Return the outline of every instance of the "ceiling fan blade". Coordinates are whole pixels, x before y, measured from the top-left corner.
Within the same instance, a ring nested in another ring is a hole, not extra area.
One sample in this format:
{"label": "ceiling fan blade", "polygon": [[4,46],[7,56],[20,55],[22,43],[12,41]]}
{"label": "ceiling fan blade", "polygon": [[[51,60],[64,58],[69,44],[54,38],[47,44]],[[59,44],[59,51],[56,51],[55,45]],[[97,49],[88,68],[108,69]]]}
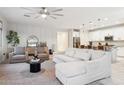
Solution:
{"label": "ceiling fan blade", "polygon": [[56,19],[56,17],[52,16],[50,16],[51,18]]}
{"label": "ceiling fan blade", "polygon": [[56,12],[64,10],[61,8],[59,9],[57,9],[50,12]]}
{"label": "ceiling fan blade", "polygon": [[53,14],[51,15],[61,16],[65,16],[62,14]]}
{"label": "ceiling fan blade", "polygon": [[24,14],[25,17],[31,17],[31,15]]}
{"label": "ceiling fan blade", "polygon": [[32,17],[30,16],[37,14],[35,13],[27,13],[23,15],[26,17]]}
{"label": "ceiling fan blade", "polygon": [[35,18],[36,19],[40,17],[40,15],[39,15],[33,18]]}

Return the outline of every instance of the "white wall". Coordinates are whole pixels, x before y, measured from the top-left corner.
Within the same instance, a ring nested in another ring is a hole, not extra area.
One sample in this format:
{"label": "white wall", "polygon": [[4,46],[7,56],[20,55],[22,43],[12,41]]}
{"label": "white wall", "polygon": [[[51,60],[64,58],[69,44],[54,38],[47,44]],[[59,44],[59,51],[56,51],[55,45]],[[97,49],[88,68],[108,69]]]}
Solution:
{"label": "white wall", "polygon": [[62,31],[62,29],[58,29],[53,27],[47,26],[42,26],[44,25],[39,26],[26,24],[13,23],[9,23],[9,25],[8,30],[12,30],[17,31],[20,37],[20,45],[18,46],[26,46],[26,41],[28,37],[28,36],[33,35],[37,36],[39,39],[39,41],[43,42],[46,41],[48,45],[49,48],[52,48],[53,44],[55,48],[56,51],[57,36],[57,31]]}
{"label": "white wall", "polygon": [[7,42],[6,38],[7,26],[7,20],[2,16],[0,16],[0,20],[3,22],[2,33],[2,53],[1,52],[2,56],[2,61],[4,61],[5,57],[6,56],[2,54],[8,52],[7,51]]}

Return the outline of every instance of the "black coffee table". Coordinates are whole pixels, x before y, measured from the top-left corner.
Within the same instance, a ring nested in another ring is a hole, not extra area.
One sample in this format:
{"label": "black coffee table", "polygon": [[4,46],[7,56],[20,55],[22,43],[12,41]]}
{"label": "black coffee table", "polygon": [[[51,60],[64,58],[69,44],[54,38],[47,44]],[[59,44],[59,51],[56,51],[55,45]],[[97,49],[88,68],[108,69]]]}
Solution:
{"label": "black coffee table", "polygon": [[37,62],[31,62],[30,65],[30,72],[35,73],[41,71],[41,63]]}
{"label": "black coffee table", "polygon": [[41,71],[41,63],[43,63],[45,61],[40,59],[39,61],[35,62],[31,62],[31,60],[26,63],[29,63],[30,65],[30,72],[32,73],[36,73],[40,71]]}

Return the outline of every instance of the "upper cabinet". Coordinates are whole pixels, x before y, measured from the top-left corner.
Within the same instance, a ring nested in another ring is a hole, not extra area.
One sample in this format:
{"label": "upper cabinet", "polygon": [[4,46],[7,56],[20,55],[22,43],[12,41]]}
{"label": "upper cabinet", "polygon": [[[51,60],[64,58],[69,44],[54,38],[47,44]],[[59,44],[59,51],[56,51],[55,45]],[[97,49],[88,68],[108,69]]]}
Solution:
{"label": "upper cabinet", "polygon": [[89,35],[90,41],[105,41],[105,37],[107,37],[108,35],[108,37],[112,36],[113,37],[113,41],[120,41],[124,40],[124,26],[118,26],[120,27],[115,27],[111,28],[98,30],[89,32]]}

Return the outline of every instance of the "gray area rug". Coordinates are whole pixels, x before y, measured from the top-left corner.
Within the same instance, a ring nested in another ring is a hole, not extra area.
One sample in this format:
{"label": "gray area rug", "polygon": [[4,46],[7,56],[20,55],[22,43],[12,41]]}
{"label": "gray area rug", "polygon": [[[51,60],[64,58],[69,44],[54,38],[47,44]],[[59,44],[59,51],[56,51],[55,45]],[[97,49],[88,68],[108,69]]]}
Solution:
{"label": "gray area rug", "polygon": [[30,69],[29,64],[25,63],[8,64],[1,64],[0,67],[0,84],[3,85],[60,85],[60,83],[55,77],[55,73],[54,73],[55,71],[54,66],[55,64],[49,61],[45,61],[45,62],[41,64],[41,71],[37,73],[30,73]]}
{"label": "gray area rug", "polygon": [[32,78],[41,76],[45,71],[45,69],[43,68],[41,68],[41,71],[36,73],[30,73],[29,70],[27,70],[20,72],[23,78]]}

